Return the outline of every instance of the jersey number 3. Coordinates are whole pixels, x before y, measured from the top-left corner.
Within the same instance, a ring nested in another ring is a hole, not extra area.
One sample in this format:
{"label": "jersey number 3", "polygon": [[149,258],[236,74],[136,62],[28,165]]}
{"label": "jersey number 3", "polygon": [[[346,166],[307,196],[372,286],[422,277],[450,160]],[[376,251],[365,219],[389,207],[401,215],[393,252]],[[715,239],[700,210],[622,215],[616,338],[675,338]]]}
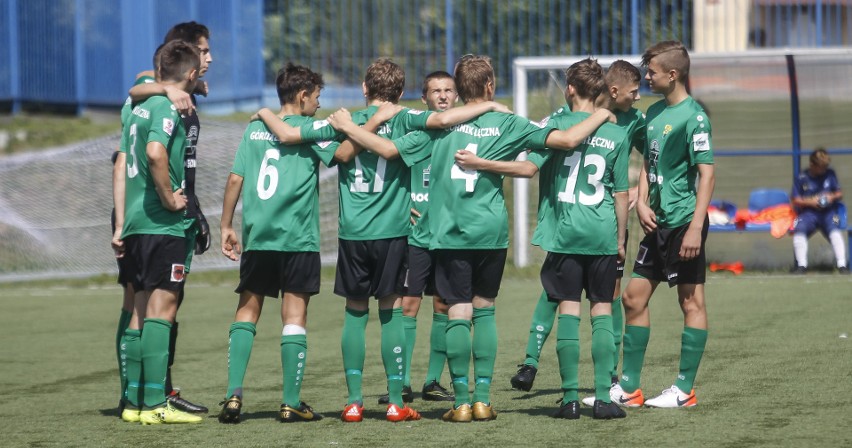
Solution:
{"label": "jersey number 3", "polygon": [[604,187],[601,182],[605,172],[606,162],[604,158],[597,154],[587,154],[583,162],[584,167],[594,166],[594,172],[589,173],[587,177],[587,183],[594,188],[594,193],[590,195],[582,191],[577,194],[575,194],[577,180],[579,172],[581,153],[576,152],[570,156],[565,158],[564,165],[568,168],[569,172],[565,190],[558,193],[558,198],[559,202],[576,203],[578,198],[581,205],[595,205],[601,202],[604,197]]}

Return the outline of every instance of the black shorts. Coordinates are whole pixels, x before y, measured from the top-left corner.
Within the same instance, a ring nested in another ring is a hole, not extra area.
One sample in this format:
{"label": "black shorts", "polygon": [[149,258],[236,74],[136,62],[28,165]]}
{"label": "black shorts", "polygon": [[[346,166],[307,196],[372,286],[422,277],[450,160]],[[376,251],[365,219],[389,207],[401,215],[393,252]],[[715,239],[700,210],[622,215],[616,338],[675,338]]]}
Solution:
{"label": "black shorts", "polygon": [[128,259],[125,265],[126,277],[132,284],[135,291],[152,291],[156,289],[175,291],[181,290],[185,280],[185,267],[184,263],[186,242],[185,238],[167,235],[131,235],[124,239],[126,249],[124,258]]}
{"label": "black shorts", "polygon": [[248,291],[268,297],[280,297],[284,292],[297,293],[318,294],[320,287],[320,275],[321,265],[320,254],[316,252],[251,251],[242,253],[240,267],[240,282],[235,292],[240,293],[244,291]]}
{"label": "black shorts", "polygon": [[548,252],[541,269],[541,281],[550,301],[580,301],[583,289],[589,301],[594,302],[612,303],[614,293],[617,268],[617,255],[591,255],[565,254]]}
{"label": "black shorts", "polygon": [[434,256],[433,251],[419,247],[409,245],[408,250],[407,273],[405,279],[403,296],[415,297],[422,296],[424,293],[428,295],[435,295]]}
{"label": "black shorts", "polygon": [[638,249],[633,271],[634,275],[658,282],[668,282],[670,287],[679,284],[704,284],[706,276],[706,261],[705,246],[709,225],[709,220],[705,218],[701,236],[701,244],[698,256],[691,260],[681,262],[679,254],[683,238],[690,224],[670,229],[658,227],[655,231],[645,236]]}
{"label": "black shorts", "polygon": [[334,293],[345,298],[356,300],[366,300],[373,296],[378,299],[395,294],[402,294],[404,279],[407,269],[406,261],[407,257],[407,236],[387,239],[359,241],[339,239],[337,269],[334,289]]}
{"label": "black shorts", "polygon": [[[626,261],[626,256],[625,260],[617,261],[617,268],[616,279],[619,279],[623,277],[624,270]],[[627,229],[625,229],[625,241],[623,247],[626,255],[627,251],[629,237],[629,233]]]}
{"label": "black shorts", "polygon": [[435,285],[437,294],[448,304],[459,303],[471,303],[474,296],[486,298],[496,298],[501,284],[508,249],[461,250],[445,249],[433,250],[435,258]]}

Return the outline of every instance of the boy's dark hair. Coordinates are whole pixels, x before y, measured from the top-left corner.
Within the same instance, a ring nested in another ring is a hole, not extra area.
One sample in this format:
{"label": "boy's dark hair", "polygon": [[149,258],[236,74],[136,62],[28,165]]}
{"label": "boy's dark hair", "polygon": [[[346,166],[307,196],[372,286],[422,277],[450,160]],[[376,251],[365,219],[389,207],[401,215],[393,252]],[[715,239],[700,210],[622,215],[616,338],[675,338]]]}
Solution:
{"label": "boy's dark hair", "polygon": [[405,85],[405,74],[402,68],[389,58],[379,58],[372,63],[367,69],[365,76],[364,83],[366,87],[367,97],[370,100],[388,101],[394,103],[399,101]]}
{"label": "boy's dark hair", "polygon": [[484,98],[486,93],[486,86],[489,82],[493,85],[495,81],[495,77],[490,57],[486,56],[469,54],[460,58],[455,67],[454,74],[457,90],[463,102],[467,102],[474,99]]}
{"label": "boy's dark hair", "polygon": [[818,166],[828,167],[831,160],[826,149],[822,147],[816,147],[809,157],[809,161],[811,165]]}
{"label": "boy's dark hair", "polygon": [[687,50],[681,42],[677,41],[663,41],[649,47],[642,56],[641,63],[643,67],[647,67],[651,60],[656,58],[664,70],[677,70],[679,77],[679,81],[685,83],[689,73],[690,65],[690,59]]}
{"label": "boy's dark hair", "polygon": [[187,72],[193,69],[197,71],[200,69],[200,54],[198,48],[193,44],[178,40],[173,40],[160,46],[155,56],[155,64],[159,80],[166,81],[180,82],[186,80],[185,76]]}
{"label": "boy's dark hair", "polygon": [[641,81],[641,72],[636,66],[624,60],[617,60],[612,63],[606,71],[605,80],[607,87],[610,87],[617,84],[621,85],[634,84],[639,84]]}
{"label": "boy's dark hair", "polygon": [[597,98],[606,87],[603,70],[597,60],[591,58],[587,58],[573,64],[566,70],[567,84],[574,87],[576,93],[580,98],[589,99]]}
{"label": "boy's dark hair", "polygon": [[193,44],[197,44],[200,38],[203,37],[209,40],[210,38],[210,34],[208,28],[204,25],[191,20],[190,22],[185,22],[174,25],[167,33],[164,39],[163,44],[173,40],[178,40]]}
{"label": "boy's dark hair", "polygon": [[424,79],[422,87],[422,94],[425,96],[428,90],[428,85],[431,80],[440,79],[448,79],[453,80],[453,76],[448,73],[449,72],[438,70],[440,71],[435,71],[427,75]]}
{"label": "boy's dark hair", "polygon": [[306,67],[288,62],[285,67],[279,70],[276,80],[276,88],[279,100],[281,105],[295,102],[297,94],[304,89],[309,94],[313,93],[315,89],[321,89],[325,86],[322,76]]}

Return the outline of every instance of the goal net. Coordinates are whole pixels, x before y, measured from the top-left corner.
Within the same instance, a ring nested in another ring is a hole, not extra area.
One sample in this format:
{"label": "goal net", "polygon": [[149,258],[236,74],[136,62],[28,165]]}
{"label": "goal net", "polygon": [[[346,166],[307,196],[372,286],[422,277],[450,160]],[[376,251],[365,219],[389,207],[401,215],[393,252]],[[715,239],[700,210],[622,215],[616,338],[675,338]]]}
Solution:
{"label": "goal net", "polygon": [[[790,190],[797,161],[794,150],[800,148],[804,156],[817,145],[827,148],[842,185],[852,185],[852,132],[848,112],[852,103],[852,85],[847,81],[852,75],[852,48],[753,51],[738,53],[692,54],[689,81],[690,94],[704,105],[712,123],[716,170],[716,185],[713,198],[732,202],[742,209],[747,208],[749,191],[756,188],[778,188]],[[584,57],[528,57],[514,59],[514,112],[537,121],[564,105],[565,69]],[[775,240],[764,234],[713,235],[713,244],[708,246],[708,259],[739,259],[763,268],[779,268],[793,263],[790,239]],[[516,265],[540,264],[545,253],[527,244],[535,225],[538,197],[537,180],[530,181],[514,180],[513,257]],[[643,97],[636,107],[643,111],[662,97],[650,93],[643,79],[640,92]],[[600,56],[597,61],[605,68],[619,58],[639,65],[640,55]],[[642,233],[631,212],[629,261]],[[831,257],[830,246],[813,237],[815,257]],[[630,166],[638,166],[641,158],[634,151]],[[791,79],[795,79],[798,97],[791,96]],[[807,157],[801,157],[803,167],[807,167]],[[794,125],[793,115],[798,115],[798,125]]]}
{"label": "goal net", "polygon": [[[120,134],[110,136],[58,149],[46,150],[0,159],[0,282],[40,278],[58,278],[79,277],[118,272],[110,246],[110,219],[112,207],[111,155],[118,146]],[[219,225],[225,184],[231,169],[235,152],[245,129],[244,125],[203,119],[198,158],[197,194],[211,228],[212,242],[209,252],[193,258],[192,270],[237,269],[239,264],[226,259],[220,252]],[[321,256],[324,264],[333,264],[337,253],[337,170],[323,168],[320,175]],[[241,204],[238,205],[234,223],[239,235],[241,223]]]}

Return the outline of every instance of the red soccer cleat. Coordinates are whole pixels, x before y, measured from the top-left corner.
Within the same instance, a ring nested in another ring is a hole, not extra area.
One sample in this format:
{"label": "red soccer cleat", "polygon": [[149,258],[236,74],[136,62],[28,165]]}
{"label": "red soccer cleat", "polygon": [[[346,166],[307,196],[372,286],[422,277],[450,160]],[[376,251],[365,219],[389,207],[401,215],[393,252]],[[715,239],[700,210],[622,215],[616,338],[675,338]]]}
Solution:
{"label": "red soccer cleat", "polygon": [[394,404],[389,404],[387,409],[386,420],[392,422],[396,422],[416,420],[420,420],[421,416],[418,412],[408,406],[404,406],[401,408]]}

